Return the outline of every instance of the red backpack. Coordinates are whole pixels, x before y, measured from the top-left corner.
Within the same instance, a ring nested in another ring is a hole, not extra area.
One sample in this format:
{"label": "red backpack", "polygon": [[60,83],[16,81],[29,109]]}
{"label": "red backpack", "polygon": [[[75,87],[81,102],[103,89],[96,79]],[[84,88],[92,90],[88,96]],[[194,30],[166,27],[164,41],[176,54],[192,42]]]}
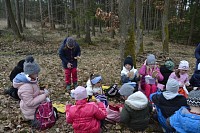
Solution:
{"label": "red backpack", "polygon": [[50,128],[55,125],[56,121],[56,115],[54,111],[54,109],[52,105],[52,102],[43,102],[45,103],[41,103],[37,108],[35,113],[33,122],[32,124],[33,128],[40,130],[44,130]]}

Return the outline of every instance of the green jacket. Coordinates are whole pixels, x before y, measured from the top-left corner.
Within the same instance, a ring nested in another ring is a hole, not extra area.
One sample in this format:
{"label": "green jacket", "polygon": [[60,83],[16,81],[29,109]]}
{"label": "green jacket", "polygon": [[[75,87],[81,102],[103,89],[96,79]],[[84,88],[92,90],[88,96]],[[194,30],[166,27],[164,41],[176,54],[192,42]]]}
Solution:
{"label": "green jacket", "polygon": [[125,124],[128,127],[134,131],[143,131],[148,127],[150,116],[150,110],[152,110],[152,108],[148,102],[148,105],[146,107],[140,110],[136,110],[130,107],[130,105],[127,105],[125,102],[124,108],[123,108],[121,113],[120,114],[120,122]]}

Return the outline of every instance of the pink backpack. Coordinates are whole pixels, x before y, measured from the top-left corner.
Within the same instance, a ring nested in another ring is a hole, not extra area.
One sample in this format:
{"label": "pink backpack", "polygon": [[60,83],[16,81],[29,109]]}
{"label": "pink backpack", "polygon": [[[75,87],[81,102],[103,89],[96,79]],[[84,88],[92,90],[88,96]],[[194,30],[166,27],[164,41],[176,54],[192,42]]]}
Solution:
{"label": "pink backpack", "polygon": [[52,107],[52,102],[46,102],[42,103],[37,107],[34,118],[32,125],[34,129],[35,128],[41,131],[42,130],[44,130],[50,128],[55,125],[56,121],[56,117],[53,106]]}
{"label": "pink backpack", "polygon": [[107,116],[105,120],[112,123],[115,123],[118,122],[116,123],[120,122],[120,112],[119,108],[123,106],[122,105],[116,106],[108,105],[107,109],[106,107],[107,115]]}

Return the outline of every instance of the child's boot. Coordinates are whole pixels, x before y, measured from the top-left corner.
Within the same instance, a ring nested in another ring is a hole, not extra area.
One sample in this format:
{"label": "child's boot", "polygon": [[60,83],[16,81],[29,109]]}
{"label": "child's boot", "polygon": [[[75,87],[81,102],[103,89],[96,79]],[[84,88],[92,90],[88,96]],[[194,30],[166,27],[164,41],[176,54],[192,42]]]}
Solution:
{"label": "child's boot", "polygon": [[67,84],[69,85],[66,85],[66,90],[69,94],[71,89],[71,84]]}
{"label": "child's boot", "polygon": [[73,85],[74,90],[78,85],[77,82],[74,82]]}

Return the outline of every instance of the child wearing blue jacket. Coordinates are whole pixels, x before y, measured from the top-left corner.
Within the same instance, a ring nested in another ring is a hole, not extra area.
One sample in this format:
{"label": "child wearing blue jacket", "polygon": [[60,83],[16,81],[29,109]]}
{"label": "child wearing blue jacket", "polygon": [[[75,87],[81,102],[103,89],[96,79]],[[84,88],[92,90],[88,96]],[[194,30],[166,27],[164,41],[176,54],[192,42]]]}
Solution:
{"label": "child wearing blue jacket", "polygon": [[72,82],[74,87],[77,87],[77,80],[78,82],[77,73],[77,60],[80,58],[81,52],[79,45],[72,37],[67,37],[61,45],[59,49],[59,56],[62,61],[63,69],[64,67],[65,76],[66,88],[68,92],[71,88],[71,79],[72,77]]}

